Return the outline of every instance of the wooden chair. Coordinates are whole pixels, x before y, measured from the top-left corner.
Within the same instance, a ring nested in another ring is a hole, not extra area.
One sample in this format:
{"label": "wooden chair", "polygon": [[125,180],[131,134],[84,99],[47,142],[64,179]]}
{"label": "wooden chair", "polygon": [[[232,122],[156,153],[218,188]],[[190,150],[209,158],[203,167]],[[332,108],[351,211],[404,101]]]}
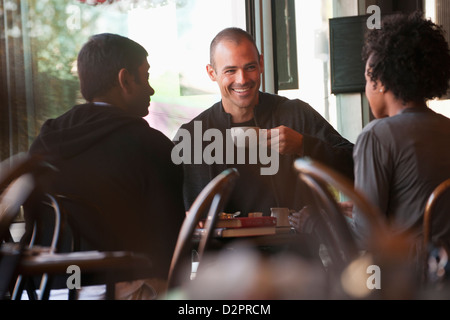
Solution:
{"label": "wooden chair", "polygon": [[300,158],[295,161],[294,165],[299,174],[299,177],[309,186],[313,193],[312,206],[311,214],[315,216],[317,235],[325,246],[332,265],[331,268],[337,277],[344,269],[350,263],[360,255],[357,244],[343,213],[332,190],[341,192],[349,198],[364,214],[371,227],[372,233],[381,236],[387,233],[385,222],[382,220],[382,216],[377,208],[369,204],[364,195],[355,190],[352,183],[345,177],[324,165],[316,161],[305,158]]}
{"label": "wooden chair", "polygon": [[10,291],[10,282],[13,278],[17,267],[21,259],[22,251],[20,245],[12,242],[12,238],[8,228],[11,225],[20,209],[21,205],[33,190],[33,181],[28,174],[11,182],[8,188],[1,194],[0,207],[0,236],[2,239],[0,255],[0,299],[4,299]]}
{"label": "wooden chair", "polygon": [[[75,200],[66,196],[46,194],[43,204],[51,209],[54,219],[54,230],[52,240],[49,246],[42,247],[36,239],[36,231],[38,223],[34,222],[34,231],[31,243],[27,248],[17,269],[18,276],[11,299],[20,300],[24,289],[27,289],[30,299],[45,300],[49,299],[51,290],[68,288],[67,281],[71,275],[68,270],[72,266],[79,268],[81,278],[79,285],[83,287],[97,285],[106,285],[105,300],[115,300],[115,283],[148,278],[152,276],[152,261],[145,255],[128,251],[92,251],[80,250],[79,244],[81,240],[81,236],[69,227],[68,216],[64,201],[81,203],[80,199]],[[60,242],[62,237],[68,238],[71,242],[71,252],[60,252]],[[68,291],[68,300],[78,299],[79,288],[74,288]],[[39,287],[39,296],[35,296],[32,291],[35,287],[36,276],[41,279]]]}
{"label": "wooden chair", "polygon": [[[67,275],[69,266],[77,266],[82,274],[82,279],[94,277],[96,284],[107,284],[106,299],[115,299],[114,283],[118,282],[139,279],[151,276],[152,262],[144,255],[124,251],[110,252],[95,251],[81,252],[57,253],[56,249],[59,236],[61,216],[60,211],[60,206],[56,197],[47,194],[47,202],[52,208],[55,218],[55,230],[51,247],[37,247],[34,241],[30,242],[31,246],[23,241],[16,243],[10,242],[9,228],[11,224],[18,215],[22,206],[37,189],[38,176],[45,173],[43,169],[50,168],[45,161],[38,157],[26,156],[17,164],[13,166],[8,166],[8,172],[3,172],[6,167],[2,165],[2,178],[0,182],[2,189],[0,204],[0,238],[5,240],[1,243],[0,258],[0,299],[21,299],[22,293],[25,287],[23,278],[42,277],[41,294],[38,298],[32,294],[29,298],[48,299],[50,287],[47,280],[49,276],[60,275]],[[26,228],[30,231],[35,228]]]}
{"label": "wooden chair", "polygon": [[198,262],[200,263],[204,253],[208,247],[208,243],[212,235],[216,219],[223,210],[224,206],[228,200],[239,174],[236,169],[227,169],[214,178],[202,191],[198,196],[190,208],[181,228],[174,252],[170,268],[168,286],[169,290],[174,289],[189,280],[190,271],[192,262],[191,258],[193,246],[193,238],[194,232],[201,219],[207,214],[204,230],[201,236],[198,248]]}
{"label": "wooden chair", "polygon": [[[440,282],[441,279],[450,279],[449,271],[450,262],[447,262],[447,265],[441,265],[444,261],[450,257],[450,178],[438,185],[430,195],[427,201],[424,213],[423,222],[423,282],[425,286],[432,285]],[[431,256],[433,252],[437,253],[436,261],[436,266],[431,274],[429,265]]]}
{"label": "wooden chair", "polygon": [[41,156],[37,155],[30,155],[26,153],[20,153],[3,160],[0,164],[0,194],[2,194],[7,187],[15,180],[21,176],[26,173],[35,172],[39,172],[36,170],[41,170],[45,168],[55,170],[53,166],[44,160]]}
{"label": "wooden chair", "polygon": [[[354,189],[353,185],[349,180],[333,170],[316,161],[302,158],[295,161],[295,167],[298,171],[301,178],[308,184],[315,195],[315,203],[321,210],[312,213],[318,216],[319,236],[327,248],[331,259],[331,285],[335,285],[337,290],[341,290],[343,275],[349,271],[354,262],[360,265],[370,261],[372,266],[378,266],[382,273],[380,280],[383,290],[374,290],[367,292],[372,298],[385,299],[409,299],[414,298],[418,291],[415,261],[411,255],[411,250],[415,245],[414,239],[407,234],[395,234],[391,232],[384,216],[377,207],[370,204],[364,194]],[[334,195],[330,190],[341,192],[358,208],[361,215],[367,225],[368,238],[365,250],[359,250],[357,244]],[[344,290],[344,296],[349,292]],[[347,279],[353,278],[351,274]]]}
{"label": "wooden chair", "polygon": [[16,268],[22,256],[22,248],[19,243],[15,243],[10,231],[10,227],[15,221],[19,215],[23,204],[30,196],[35,188],[35,176],[48,170],[54,170],[54,168],[39,156],[35,155],[31,156],[26,153],[20,153],[3,160],[0,164],[0,262],[0,300],[11,294],[10,280],[14,277]]}
{"label": "wooden chair", "polygon": [[[25,153],[20,153],[0,162],[0,194],[3,204],[0,228],[0,242],[12,242],[12,237],[9,228],[17,217],[17,211],[20,207],[31,194],[35,187],[35,179],[27,174],[37,174],[50,170],[52,171],[56,169],[52,166],[41,157],[36,155],[31,156]],[[8,188],[12,188],[7,195],[6,194]],[[19,177],[21,181],[14,183]]]}

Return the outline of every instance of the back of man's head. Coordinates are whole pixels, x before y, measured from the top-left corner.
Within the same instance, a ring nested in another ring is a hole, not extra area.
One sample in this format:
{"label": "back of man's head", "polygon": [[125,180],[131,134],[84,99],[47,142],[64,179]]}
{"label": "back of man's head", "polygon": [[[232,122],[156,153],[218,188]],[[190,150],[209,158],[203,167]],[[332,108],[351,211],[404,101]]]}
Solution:
{"label": "back of man's head", "polygon": [[103,33],[92,36],[79,52],[78,56],[77,65],[81,91],[82,95],[88,101],[92,101],[94,98],[102,95],[118,84],[118,73],[123,68],[127,69],[131,74],[135,75],[137,81],[139,81],[138,76],[138,68],[144,61],[148,55],[147,51],[139,44],[128,38],[115,34],[107,33]]}

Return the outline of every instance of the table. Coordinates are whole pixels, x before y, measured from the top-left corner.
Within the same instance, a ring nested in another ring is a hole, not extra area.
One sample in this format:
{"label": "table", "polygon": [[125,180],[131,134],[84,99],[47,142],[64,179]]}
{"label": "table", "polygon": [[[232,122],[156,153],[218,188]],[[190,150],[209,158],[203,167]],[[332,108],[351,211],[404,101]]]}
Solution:
{"label": "table", "polygon": [[[209,251],[217,251],[225,248],[232,249],[235,244],[244,242],[258,249],[261,253],[270,255],[288,252],[297,254],[308,259],[320,259],[319,252],[320,244],[312,234],[292,232],[285,232],[272,235],[257,236],[241,237],[213,238],[209,240],[206,250]],[[197,248],[199,242],[199,238],[193,238],[193,250]]]}

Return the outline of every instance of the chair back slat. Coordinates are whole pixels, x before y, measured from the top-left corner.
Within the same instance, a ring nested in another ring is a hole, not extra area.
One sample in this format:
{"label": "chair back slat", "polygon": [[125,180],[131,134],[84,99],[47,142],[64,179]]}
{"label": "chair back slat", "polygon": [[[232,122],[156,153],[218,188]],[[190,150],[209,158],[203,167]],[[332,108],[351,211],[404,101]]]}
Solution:
{"label": "chair back slat", "polygon": [[[450,255],[450,178],[440,183],[433,191],[428,198],[424,212],[423,223],[423,275],[422,281],[426,285],[430,283],[429,264],[429,260],[431,252],[434,248],[443,248],[448,258]],[[444,275],[449,279],[450,275]]]}
{"label": "chair back slat", "polygon": [[201,236],[199,244],[198,259],[200,261],[208,245],[209,238],[211,238],[217,216],[221,213],[226,203],[239,175],[238,171],[234,168],[225,170],[208,183],[198,196],[190,208],[180,230],[177,242],[175,248],[169,272],[169,277],[168,288],[172,289],[184,282],[187,278],[189,266],[191,262],[191,251],[194,232],[201,219],[207,214],[205,225],[205,229]]}

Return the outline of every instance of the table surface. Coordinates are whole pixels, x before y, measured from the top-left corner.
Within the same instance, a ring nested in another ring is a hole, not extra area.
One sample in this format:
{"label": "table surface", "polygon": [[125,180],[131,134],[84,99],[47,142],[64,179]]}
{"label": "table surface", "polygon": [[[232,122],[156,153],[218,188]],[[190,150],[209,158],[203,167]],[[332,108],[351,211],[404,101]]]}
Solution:
{"label": "table surface", "polygon": [[[250,245],[254,246],[259,249],[262,253],[273,254],[289,251],[290,252],[294,252],[306,258],[319,258],[319,245],[313,235],[293,232],[286,233],[288,232],[278,233],[271,235],[240,237],[214,238],[210,239],[207,246],[207,250],[220,250],[226,248],[232,248],[234,244],[241,242],[245,242]],[[194,249],[198,244],[200,239],[194,239]]]}

